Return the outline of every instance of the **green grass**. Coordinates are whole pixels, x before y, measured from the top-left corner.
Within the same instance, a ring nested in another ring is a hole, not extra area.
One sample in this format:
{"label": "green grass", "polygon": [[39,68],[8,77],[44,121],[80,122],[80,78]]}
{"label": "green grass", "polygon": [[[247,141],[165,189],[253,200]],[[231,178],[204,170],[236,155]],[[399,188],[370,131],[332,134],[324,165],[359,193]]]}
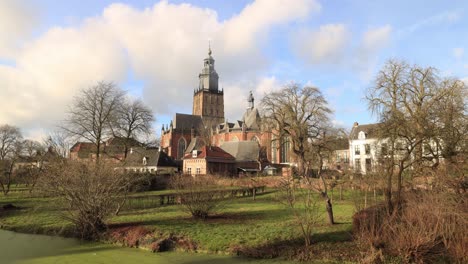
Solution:
{"label": "green grass", "polygon": [[[197,243],[201,251],[212,252],[227,252],[236,247],[243,247],[256,248],[264,246],[285,243],[301,243],[301,234],[290,211],[276,201],[276,193],[271,192],[257,196],[255,201],[252,197],[236,198],[224,202],[222,209],[211,218],[204,221],[192,219],[180,205],[167,205],[145,209],[127,209],[121,212],[119,216],[113,216],[108,223],[115,224],[123,224],[142,225],[161,232],[182,235],[190,238]],[[56,234],[71,229],[71,224],[61,217],[64,213],[55,199],[51,198],[32,197],[24,193],[15,192],[7,196],[0,196],[0,205],[11,203],[23,209],[5,212],[0,217],[0,225],[7,229],[24,232]],[[335,220],[338,224],[332,226],[328,225],[325,210],[325,203],[319,200],[319,204],[323,213],[322,221],[317,225],[313,239],[317,248],[323,247],[327,248],[338,243],[349,244],[352,218],[355,209],[350,192],[345,192],[342,201],[339,200],[339,192],[335,190],[333,206]],[[134,194],[138,196],[163,194],[172,192],[169,190]]]}

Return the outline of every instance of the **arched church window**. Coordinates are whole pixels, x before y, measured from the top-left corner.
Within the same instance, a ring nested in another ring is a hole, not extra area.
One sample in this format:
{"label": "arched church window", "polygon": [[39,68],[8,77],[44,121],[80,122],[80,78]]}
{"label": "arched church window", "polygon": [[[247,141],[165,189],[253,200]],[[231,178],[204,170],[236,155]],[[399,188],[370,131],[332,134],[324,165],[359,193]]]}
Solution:
{"label": "arched church window", "polygon": [[181,137],[178,142],[178,147],[177,158],[180,159],[182,158],[186,149],[186,142],[184,138],[182,137]]}
{"label": "arched church window", "polygon": [[257,136],[253,136],[251,140],[252,141],[254,141],[258,143],[260,142]]}
{"label": "arched church window", "polygon": [[272,159],[272,163],[276,163],[278,162],[277,157],[277,149],[278,151],[277,145],[277,141],[273,139],[271,142],[271,151],[272,151],[271,155]]}
{"label": "arched church window", "polygon": [[284,137],[282,141],[280,154],[281,156],[281,163],[286,163],[290,162],[290,138],[288,137]]}

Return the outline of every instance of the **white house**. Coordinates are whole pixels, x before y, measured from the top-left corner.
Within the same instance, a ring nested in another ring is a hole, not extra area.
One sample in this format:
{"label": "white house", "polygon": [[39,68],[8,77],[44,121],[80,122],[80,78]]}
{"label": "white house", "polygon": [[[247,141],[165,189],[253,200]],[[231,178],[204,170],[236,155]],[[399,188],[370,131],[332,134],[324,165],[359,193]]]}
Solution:
{"label": "white house", "polygon": [[379,140],[377,135],[378,131],[379,124],[368,124],[360,125],[356,122],[355,122],[351,131],[349,138],[350,166],[357,172],[364,174],[371,171],[377,160],[378,155],[381,151],[385,151],[385,145],[384,140]]}

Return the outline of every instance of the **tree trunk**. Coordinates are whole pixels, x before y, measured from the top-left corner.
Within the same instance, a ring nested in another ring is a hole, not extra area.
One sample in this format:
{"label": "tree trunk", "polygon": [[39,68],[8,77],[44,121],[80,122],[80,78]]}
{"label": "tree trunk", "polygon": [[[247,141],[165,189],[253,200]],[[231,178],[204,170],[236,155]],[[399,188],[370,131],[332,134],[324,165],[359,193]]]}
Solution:
{"label": "tree trunk", "polygon": [[329,223],[329,224],[333,225],[335,224],[334,219],[332,204],[330,199],[326,193],[324,195],[326,198],[326,210],[328,215]]}
{"label": "tree trunk", "polygon": [[397,177],[397,185],[396,200],[397,210],[400,211],[402,203],[401,197],[402,185],[402,181],[403,165],[403,161],[401,161],[399,165]]}

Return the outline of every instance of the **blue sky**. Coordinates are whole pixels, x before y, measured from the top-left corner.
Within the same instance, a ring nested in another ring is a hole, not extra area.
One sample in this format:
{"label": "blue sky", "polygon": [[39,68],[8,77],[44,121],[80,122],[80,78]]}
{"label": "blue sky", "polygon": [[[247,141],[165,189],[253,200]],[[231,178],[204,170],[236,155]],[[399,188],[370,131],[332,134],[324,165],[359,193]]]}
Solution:
{"label": "blue sky", "polygon": [[226,117],[230,120],[242,117],[248,91],[253,90],[258,103],[264,93],[276,89],[291,81],[320,87],[335,111],[333,119],[337,125],[349,128],[353,122],[367,123],[377,121],[369,112],[363,99],[365,90],[372,85],[372,80],[385,61],[391,58],[403,59],[411,63],[439,68],[441,76],[452,76],[463,79],[468,77],[467,1],[375,1],[347,0],[325,1],[316,0],[198,1],[110,1],[75,0],[65,1],[41,0],[21,1],[5,0],[0,3],[0,122],[20,126],[28,137],[38,138],[52,130],[64,117],[67,107],[76,91],[101,80],[114,81],[133,96],[140,97],[152,108],[156,116],[155,130],[159,132],[162,123],[168,123],[175,112],[191,113],[191,97],[210,39],[221,85],[225,90]]}

